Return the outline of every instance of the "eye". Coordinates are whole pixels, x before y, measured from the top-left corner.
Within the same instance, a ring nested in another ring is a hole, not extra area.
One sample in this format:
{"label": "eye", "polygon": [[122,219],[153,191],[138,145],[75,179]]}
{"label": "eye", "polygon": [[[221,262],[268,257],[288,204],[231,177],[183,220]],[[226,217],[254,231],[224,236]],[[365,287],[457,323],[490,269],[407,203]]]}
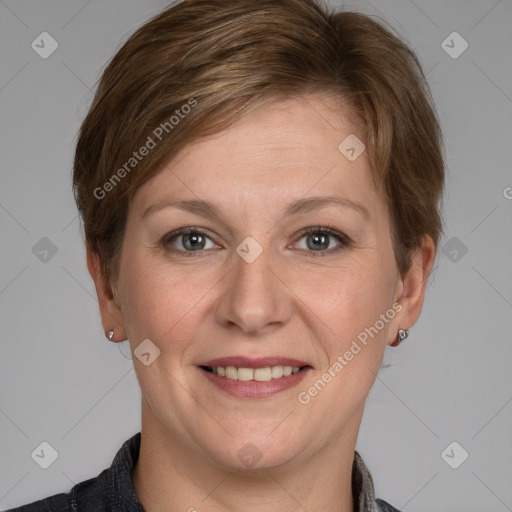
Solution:
{"label": "eye", "polygon": [[[304,230],[302,235],[299,240],[295,245],[296,248],[309,252],[308,256],[321,256],[338,252],[350,245],[350,239],[345,235],[332,229],[324,227],[312,227]],[[300,242],[303,239],[305,243]]]}
{"label": "eye", "polygon": [[218,247],[204,232],[200,231],[196,228],[188,227],[168,234],[162,239],[161,244],[167,252],[178,253],[189,256],[193,253]]}

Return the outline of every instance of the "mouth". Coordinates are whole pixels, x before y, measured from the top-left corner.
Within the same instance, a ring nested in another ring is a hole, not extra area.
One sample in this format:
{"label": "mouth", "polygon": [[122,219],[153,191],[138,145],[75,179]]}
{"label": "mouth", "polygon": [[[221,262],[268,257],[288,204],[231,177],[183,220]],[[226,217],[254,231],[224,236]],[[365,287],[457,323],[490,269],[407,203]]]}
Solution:
{"label": "mouth", "polygon": [[217,387],[233,396],[245,398],[264,398],[293,387],[300,382],[305,375],[313,367],[302,361],[286,358],[262,358],[254,359],[242,357],[229,357],[206,362],[198,367],[206,378]]}

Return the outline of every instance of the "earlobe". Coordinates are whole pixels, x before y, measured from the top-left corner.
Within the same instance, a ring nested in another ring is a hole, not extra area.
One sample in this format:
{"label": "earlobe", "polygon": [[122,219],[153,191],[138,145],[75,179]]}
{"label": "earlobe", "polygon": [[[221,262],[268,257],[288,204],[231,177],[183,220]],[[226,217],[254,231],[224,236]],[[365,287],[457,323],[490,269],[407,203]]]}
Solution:
{"label": "earlobe", "polygon": [[407,338],[409,334],[409,330],[399,329],[398,332],[396,339],[394,342],[390,343],[390,346],[395,347],[397,347]]}
{"label": "earlobe", "polygon": [[87,267],[95,285],[103,328],[106,336],[111,342],[117,342],[125,340],[127,336],[125,332],[122,312],[117,302],[110,284],[104,275],[101,268],[101,263],[99,254],[87,245],[86,249],[87,255]]}

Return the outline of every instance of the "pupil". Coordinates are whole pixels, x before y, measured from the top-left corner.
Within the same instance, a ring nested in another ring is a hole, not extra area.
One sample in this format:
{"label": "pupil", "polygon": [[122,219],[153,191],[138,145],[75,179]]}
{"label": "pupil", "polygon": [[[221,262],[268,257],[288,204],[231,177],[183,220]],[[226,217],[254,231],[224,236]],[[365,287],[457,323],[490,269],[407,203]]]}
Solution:
{"label": "pupil", "polygon": [[[327,236],[323,234],[313,234],[315,235],[310,235],[310,237],[308,237],[308,244],[307,244],[309,249],[327,249],[329,244],[328,241],[328,236]],[[310,240],[314,240],[314,242],[310,244]]]}
{"label": "pupil", "polygon": [[184,236],[184,246],[188,249],[201,249],[204,244],[204,240],[202,240],[203,243],[201,244],[201,240],[203,237],[199,234],[187,234],[185,235]]}

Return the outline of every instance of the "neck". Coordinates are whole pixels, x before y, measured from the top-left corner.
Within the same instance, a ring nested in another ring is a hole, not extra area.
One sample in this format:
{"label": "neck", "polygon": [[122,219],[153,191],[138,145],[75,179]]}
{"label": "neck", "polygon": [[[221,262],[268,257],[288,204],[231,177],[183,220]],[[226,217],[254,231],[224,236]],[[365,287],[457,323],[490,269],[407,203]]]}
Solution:
{"label": "neck", "polygon": [[233,512],[242,510],[249,512],[321,510],[325,512],[354,512],[352,489],[352,467],[355,447],[362,411],[358,412],[355,425],[348,426],[335,441],[328,444],[313,457],[309,455],[302,460],[295,459],[282,465],[241,472],[224,467],[199,450],[195,450],[168,432],[161,429],[153,416],[145,408],[143,400],[142,413],[141,446],[137,464],[133,474],[133,483],[138,498],[147,512],[181,510],[191,512]]}

